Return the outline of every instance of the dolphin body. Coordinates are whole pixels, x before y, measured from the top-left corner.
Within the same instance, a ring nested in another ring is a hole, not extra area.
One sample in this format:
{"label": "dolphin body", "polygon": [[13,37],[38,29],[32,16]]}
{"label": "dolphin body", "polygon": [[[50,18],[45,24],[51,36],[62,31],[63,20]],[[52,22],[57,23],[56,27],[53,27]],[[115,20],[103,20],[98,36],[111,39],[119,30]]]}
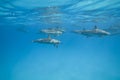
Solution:
{"label": "dolphin body", "polygon": [[63,34],[64,30],[60,29],[57,29],[52,28],[48,29],[44,29],[40,30],[39,34],[40,33],[44,33],[50,35],[59,36]]}
{"label": "dolphin body", "polygon": [[99,36],[100,37],[110,35],[110,33],[104,30],[100,29],[99,29],[95,26],[96,27],[92,30],[84,30],[86,29],[82,30],[75,30],[72,32],[84,35],[88,37],[95,36]]}
{"label": "dolphin body", "polygon": [[58,43],[59,44],[62,42],[56,39],[53,39],[49,37],[48,38],[44,38],[33,40],[32,42],[39,43],[43,44],[41,43],[46,44],[52,44],[56,47],[58,47]]}

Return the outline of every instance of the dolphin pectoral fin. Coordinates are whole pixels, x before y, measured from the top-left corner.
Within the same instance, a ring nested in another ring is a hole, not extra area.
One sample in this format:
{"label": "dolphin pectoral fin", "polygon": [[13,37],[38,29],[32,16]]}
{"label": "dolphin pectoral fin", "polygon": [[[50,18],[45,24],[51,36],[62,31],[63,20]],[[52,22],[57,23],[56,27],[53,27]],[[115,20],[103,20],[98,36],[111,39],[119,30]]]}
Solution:
{"label": "dolphin pectoral fin", "polygon": [[89,38],[89,36],[85,36],[88,38]]}
{"label": "dolphin pectoral fin", "polygon": [[60,36],[60,34],[57,34],[57,36]]}
{"label": "dolphin pectoral fin", "polygon": [[54,37],[57,37],[59,35],[55,34]]}
{"label": "dolphin pectoral fin", "polygon": [[92,37],[90,35],[86,35],[87,38]]}
{"label": "dolphin pectoral fin", "polygon": [[90,38],[92,36],[87,36],[85,37]]}
{"label": "dolphin pectoral fin", "polygon": [[58,48],[58,44],[54,44],[54,47]]}
{"label": "dolphin pectoral fin", "polygon": [[99,35],[100,38],[101,36],[101,38],[105,36],[103,35]]}
{"label": "dolphin pectoral fin", "polygon": [[56,47],[55,43],[54,45],[53,43],[54,47]]}

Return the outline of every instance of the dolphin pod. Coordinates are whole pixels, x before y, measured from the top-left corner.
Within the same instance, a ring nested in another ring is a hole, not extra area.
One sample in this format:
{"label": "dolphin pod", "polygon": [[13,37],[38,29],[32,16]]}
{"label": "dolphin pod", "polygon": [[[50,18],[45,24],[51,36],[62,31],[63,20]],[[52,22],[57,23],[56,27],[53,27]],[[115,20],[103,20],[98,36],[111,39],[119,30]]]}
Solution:
{"label": "dolphin pod", "polygon": [[[53,28],[50,28],[46,29],[42,29],[38,32],[40,33],[38,34],[43,33],[47,35],[49,36],[46,38],[42,38],[31,41],[35,43],[46,44],[51,44],[55,46],[55,47],[59,47],[58,46],[59,43],[60,45],[61,41],[50,37],[53,35],[55,36],[59,36],[63,34],[64,31],[65,33],[65,30],[63,29]],[[83,35],[87,37],[91,37],[96,36],[101,37],[110,35],[110,32],[108,32],[102,29],[100,29],[96,26],[94,26],[94,28],[90,30],[82,29],[84,30],[73,30],[72,32],[74,33]]]}

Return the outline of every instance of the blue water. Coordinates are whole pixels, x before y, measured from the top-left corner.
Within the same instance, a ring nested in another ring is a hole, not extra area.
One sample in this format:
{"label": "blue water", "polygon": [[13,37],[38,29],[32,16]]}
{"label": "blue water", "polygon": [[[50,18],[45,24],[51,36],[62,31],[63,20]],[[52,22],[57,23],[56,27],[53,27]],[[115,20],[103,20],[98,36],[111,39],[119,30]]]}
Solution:
{"label": "blue water", "polygon": [[[0,80],[120,80],[120,0],[0,0]],[[62,43],[56,49],[53,45],[45,44],[40,44],[32,43],[32,39],[33,40],[40,38],[44,38],[48,36],[41,34],[36,34],[40,29],[47,28],[53,28],[55,27],[58,26],[65,29],[65,33],[60,36],[56,37],[51,37],[61,41]],[[72,33],[71,30],[80,30],[84,28],[88,29],[92,29],[96,24],[100,29],[104,29],[112,34],[110,36],[98,37],[94,37],[87,38],[83,35],[77,34]]]}

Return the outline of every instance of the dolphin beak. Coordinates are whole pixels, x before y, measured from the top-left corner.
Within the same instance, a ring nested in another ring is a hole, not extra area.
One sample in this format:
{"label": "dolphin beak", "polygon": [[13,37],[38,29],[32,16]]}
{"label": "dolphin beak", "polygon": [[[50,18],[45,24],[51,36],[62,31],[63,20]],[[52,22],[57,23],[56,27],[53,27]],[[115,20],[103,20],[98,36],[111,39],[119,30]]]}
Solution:
{"label": "dolphin beak", "polygon": [[36,41],[32,40],[33,43]]}
{"label": "dolphin beak", "polygon": [[107,32],[107,35],[110,35],[112,33]]}

